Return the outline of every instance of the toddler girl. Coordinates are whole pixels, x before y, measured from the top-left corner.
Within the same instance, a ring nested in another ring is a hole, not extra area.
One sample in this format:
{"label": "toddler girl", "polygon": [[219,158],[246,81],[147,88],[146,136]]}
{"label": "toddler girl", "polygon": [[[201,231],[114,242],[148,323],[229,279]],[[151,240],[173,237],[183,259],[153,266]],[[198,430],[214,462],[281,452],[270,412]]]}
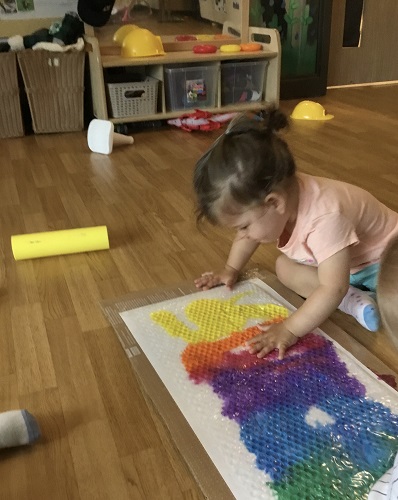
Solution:
{"label": "toddler girl", "polygon": [[278,348],[280,360],[288,348],[297,342],[298,338],[318,327],[337,308],[355,317],[360,324],[369,330],[376,331],[379,326],[379,314],[374,298],[380,257],[389,240],[398,232],[398,214],[381,203],[368,192],[356,186],[331,179],[316,177],[296,172],[295,162],[286,143],[277,132],[287,126],[287,116],[275,109],[270,109],[262,120],[255,120],[245,115],[240,115],[232,121],[227,130],[200,159],[195,167],[194,186],[197,197],[198,221],[205,218],[214,223],[234,229],[236,233],[225,267],[217,273],[207,272],[195,281],[197,287],[204,290],[223,284],[231,288],[237,280],[240,272],[261,243],[275,242],[282,253],[276,261],[276,273],[281,282],[307,300],[282,323],[272,326],[249,342],[251,352],[261,357]]}

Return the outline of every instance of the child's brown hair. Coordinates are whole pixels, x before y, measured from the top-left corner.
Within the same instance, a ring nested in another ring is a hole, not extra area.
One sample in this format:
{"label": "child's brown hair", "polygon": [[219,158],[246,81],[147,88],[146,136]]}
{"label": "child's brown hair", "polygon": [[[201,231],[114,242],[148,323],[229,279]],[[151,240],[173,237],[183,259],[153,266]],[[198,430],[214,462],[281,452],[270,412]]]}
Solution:
{"label": "child's brown hair", "polygon": [[280,182],[295,175],[296,166],[292,155],[286,143],[276,132],[288,126],[287,116],[273,106],[263,112],[263,120],[257,120],[245,114],[238,115],[230,124],[226,131],[199,160],[196,165],[194,175],[194,188],[197,198],[197,220],[206,219],[216,225],[221,205],[225,208],[240,205],[248,207],[260,204],[264,199]]}
{"label": "child's brown hair", "polygon": [[383,323],[394,344],[398,349],[398,237],[394,237],[386,248],[382,256],[377,288],[378,302],[380,312]]}

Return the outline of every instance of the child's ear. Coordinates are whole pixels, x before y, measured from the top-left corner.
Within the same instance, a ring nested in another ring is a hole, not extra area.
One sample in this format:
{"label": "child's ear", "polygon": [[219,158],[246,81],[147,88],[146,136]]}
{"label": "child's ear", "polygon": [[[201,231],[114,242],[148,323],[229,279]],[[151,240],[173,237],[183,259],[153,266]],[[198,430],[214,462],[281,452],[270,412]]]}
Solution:
{"label": "child's ear", "polygon": [[286,200],[282,193],[276,192],[271,192],[264,200],[264,205],[268,207],[272,207],[280,214],[284,214],[286,210]]}

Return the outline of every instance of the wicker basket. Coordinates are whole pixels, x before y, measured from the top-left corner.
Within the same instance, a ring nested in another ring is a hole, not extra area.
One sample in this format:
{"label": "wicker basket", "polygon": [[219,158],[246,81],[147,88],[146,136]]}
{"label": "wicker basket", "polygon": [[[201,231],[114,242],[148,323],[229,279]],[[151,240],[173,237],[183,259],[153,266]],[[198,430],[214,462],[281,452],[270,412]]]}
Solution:
{"label": "wicker basket", "polygon": [[139,115],[146,115],[155,114],[157,111],[158,90],[159,80],[148,76],[141,81],[137,82],[115,83],[107,83],[112,118],[120,118]]}
{"label": "wicker basket", "polygon": [[16,55],[13,51],[6,53],[0,53],[0,138],[19,137],[24,135],[24,131],[20,101],[20,93],[17,72]]}
{"label": "wicker basket", "polygon": [[35,133],[48,133],[78,131],[83,129],[84,123],[84,74],[85,52],[77,52],[56,53],[43,50],[27,50],[18,53],[18,58],[27,94],[32,117],[33,129]]}

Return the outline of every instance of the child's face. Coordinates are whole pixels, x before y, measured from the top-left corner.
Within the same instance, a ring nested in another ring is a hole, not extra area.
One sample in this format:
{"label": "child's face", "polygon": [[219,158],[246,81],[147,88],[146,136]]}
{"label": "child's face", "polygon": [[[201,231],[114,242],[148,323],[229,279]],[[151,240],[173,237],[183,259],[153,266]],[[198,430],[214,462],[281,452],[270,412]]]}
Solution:
{"label": "child's face", "polygon": [[280,237],[287,223],[288,217],[285,211],[281,211],[273,204],[264,204],[247,210],[239,214],[234,215],[230,214],[222,214],[219,218],[222,225],[235,229],[242,238],[246,238],[261,243],[269,243],[276,242]]}

